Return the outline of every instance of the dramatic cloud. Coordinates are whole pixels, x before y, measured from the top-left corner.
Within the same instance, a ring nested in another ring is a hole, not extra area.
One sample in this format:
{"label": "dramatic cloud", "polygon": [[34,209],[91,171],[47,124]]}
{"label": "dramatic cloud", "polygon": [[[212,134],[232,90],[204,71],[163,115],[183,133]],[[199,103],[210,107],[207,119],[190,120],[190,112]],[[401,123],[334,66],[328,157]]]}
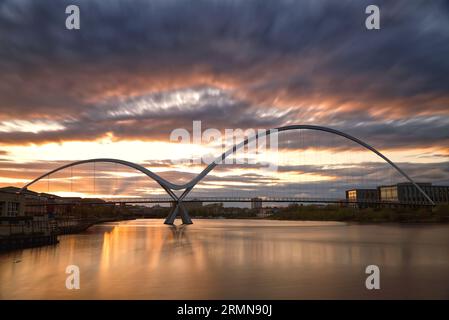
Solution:
{"label": "dramatic cloud", "polygon": [[[449,151],[449,4],[446,0],[376,1],[381,11],[381,30],[369,31],[365,29],[365,8],[373,1],[331,0],[195,0],[108,0],[2,0],[0,5],[0,177],[12,179],[8,169],[15,160],[26,166],[17,148],[78,141],[90,143],[105,139],[112,141],[168,141],[171,131],[176,128],[192,129],[192,121],[201,120],[203,128],[270,128],[299,123],[329,126],[349,133],[384,151],[408,152],[420,158],[424,167],[436,162],[447,163]],[[70,4],[79,5],[81,12],[81,30],[71,32],[65,28],[65,7]],[[317,140],[305,132],[305,139],[299,140],[290,135],[279,141],[284,150],[314,148]],[[324,136],[319,139],[320,148],[337,151],[354,149],[354,144]],[[36,161],[29,163],[29,171],[17,172],[17,178],[26,178],[48,168],[50,162],[37,162],[43,157],[36,153]],[[447,178],[441,167],[433,171],[409,168],[419,177],[439,181]],[[160,162],[165,175],[175,179],[179,168]],[[220,177],[221,181],[239,176],[229,173],[229,177]],[[147,159],[149,164],[163,160]],[[192,172],[184,172],[183,179],[190,176]]]}

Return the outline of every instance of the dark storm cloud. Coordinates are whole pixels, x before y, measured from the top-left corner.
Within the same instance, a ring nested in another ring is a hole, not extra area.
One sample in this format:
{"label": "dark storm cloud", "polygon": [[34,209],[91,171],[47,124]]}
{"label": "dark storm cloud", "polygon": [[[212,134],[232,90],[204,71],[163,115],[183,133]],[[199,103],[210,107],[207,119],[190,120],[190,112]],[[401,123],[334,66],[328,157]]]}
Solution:
{"label": "dark storm cloud", "polygon": [[[349,134],[367,143],[380,150],[393,149],[409,149],[413,148],[439,146],[447,152],[446,154],[438,154],[439,157],[449,157],[449,118],[441,116],[427,117],[419,117],[400,120],[384,120],[378,117],[365,117],[356,120],[329,122],[328,126]],[[354,142],[338,136],[328,133],[317,132],[306,130],[296,131],[298,132],[285,133],[279,136],[279,149],[292,149],[315,148],[332,149],[336,151],[340,151],[352,149],[357,149],[361,150],[364,148]]]}
{"label": "dark storm cloud", "polygon": [[[381,31],[367,31],[364,27],[365,7],[373,1],[292,0],[278,1],[252,0],[241,1],[213,0],[103,1],[95,0],[61,1],[5,0],[0,3],[0,119],[55,119],[65,127],[61,130],[35,133],[17,132],[0,132],[0,143],[18,143],[93,139],[112,132],[116,138],[166,139],[172,129],[179,127],[190,128],[192,120],[203,120],[205,126],[221,128],[272,127],[293,122],[315,122],[336,127],[382,146],[437,145],[447,146],[449,90],[449,7],[447,1],[375,1],[381,8]],[[186,104],[165,110],[154,105],[139,114],[133,111],[136,105],[147,99],[164,100],[164,96],[182,88],[199,90],[215,86],[232,88],[229,92],[222,88],[219,96],[205,97],[197,104]],[[65,30],[65,6],[76,3],[81,8],[81,31]],[[263,113],[278,99],[294,109],[263,117]],[[329,104],[322,110],[313,106],[321,102]],[[394,117],[393,123],[385,122],[385,118]]]}
{"label": "dark storm cloud", "polygon": [[[60,142],[74,140],[90,140],[112,134],[115,139],[169,140],[170,134],[175,128],[184,128],[190,131],[192,130],[193,121],[199,120],[203,121],[202,130],[209,128],[239,128],[243,129],[250,128],[273,128],[285,123],[292,117],[293,111],[281,110],[273,114],[265,114],[266,110],[260,110],[243,101],[235,100],[226,93],[215,90],[213,94],[209,92],[212,88],[195,88],[195,90],[190,89],[171,92],[164,92],[131,99],[122,100],[118,108],[116,103],[105,103],[92,107],[79,115],[69,120],[61,121],[62,129],[35,133],[31,132],[19,132],[15,131],[7,132],[0,132],[0,144],[20,144],[50,142]],[[172,104],[177,95],[187,91],[200,96],[194,103],[187,102],[164,108],[168,104]]]}
{"label": "dark storm cloud", "polygon": [[[193,121],[202,120],[202,130],[209,128],[223,129],[271,128],[294,123],[298,112],[294,109],[282,110],[271,108],[272,113],[254,106],[247,101],[235,99],[230,93],[209,87],[191,88],[153,94],[126,99],[121,99],[120,103],[108,102],[94,106],[72,119],[61,121],[62,129],[38,132],[0,132],[0,144],[20,144],[82,140],[87,141],[109,135],[114,139],[169,140],[170,134],[175,128],[185,128],[191,132]],[[420,117],[404,120],[394,120],[386,121],[381,118],[365,115],[358,118],[337,121],[329,119],[327,125],[353,135],[381,149],[444,146],[449,146],[449,119],[441,116],[427,117]],[[362,148],[353,142],[327,133],[303,130],[294,132],[286,132],[279,135],[279,149],[287,149],[317,148],[340,150]],[[186,93],[198,95],[196,101],[180,103],[167,107],[159,107],[172,103],[177,95]]]}

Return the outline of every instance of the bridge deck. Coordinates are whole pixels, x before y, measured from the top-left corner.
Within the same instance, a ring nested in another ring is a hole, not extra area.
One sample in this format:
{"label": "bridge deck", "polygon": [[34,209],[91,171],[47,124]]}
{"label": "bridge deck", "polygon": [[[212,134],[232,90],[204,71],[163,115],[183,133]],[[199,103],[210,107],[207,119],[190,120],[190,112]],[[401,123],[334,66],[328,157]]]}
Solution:
{"label": "bridge deck", "polygon": [[[326,198],[306,198],[284,197],[261,197],[256,199],[264,203],[299,203],[322,204],[348,204],[360,205],[364,204],[369,205],[401,205],[408,206],[412,205],[427,206],[434,206],[426,202],[404,202],[380,201],[349,201],[344,199]],[[66,201],[56,199],[50,202],[30,202],[25,205],[29,206],[37,206],[49,204],[56,205],[106,205],[125,204],[166,203],[171,203],[175,201],[168,197],[153,197],[149,198],[119,198],[91,199],[87,198],[80,201]],[[255,198],[247,197],[207,197],[189,198],[190,197],[183,199],[182,203],[246,203],[253,202]]]}

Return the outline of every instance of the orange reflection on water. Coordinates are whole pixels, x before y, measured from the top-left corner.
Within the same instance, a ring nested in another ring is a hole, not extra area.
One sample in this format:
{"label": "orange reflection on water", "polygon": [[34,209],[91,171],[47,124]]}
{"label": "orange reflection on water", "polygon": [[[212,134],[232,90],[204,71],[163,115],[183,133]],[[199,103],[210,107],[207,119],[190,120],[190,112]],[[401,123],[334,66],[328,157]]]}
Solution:
{"label": "orange reflection on water", "polygon": [[[80,234],[63,236],[58,245],[24,250],[0,255],[0,298],[123,299],[249,299],[358,298],[413,298],[426,297],[449,298],[449,225],[404,226],[398,225],[367,225],[315,222],[298,222],[255,220],[196,220],[194,225],[172,227],[164,225],[162,220],[136,220],[126,222],[97,225]],[[382,273],[382,290],[375,293],[369,292],[364,288],[365,267],[370,264],[379,265]],[[81,273],[81,290],[67,290],[65,286],[65,267],[71,264],[79,265]]]}

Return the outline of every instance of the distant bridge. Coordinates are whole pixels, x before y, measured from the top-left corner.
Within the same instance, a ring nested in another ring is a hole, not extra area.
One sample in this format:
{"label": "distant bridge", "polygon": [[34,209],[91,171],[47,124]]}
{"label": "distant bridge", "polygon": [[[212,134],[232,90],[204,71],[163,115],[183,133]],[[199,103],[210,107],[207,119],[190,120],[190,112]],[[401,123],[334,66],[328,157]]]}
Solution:
{"label": "distant bridge", "polygon": [[[235,145],[216,159],[209,165],[197,176],[190,181],[184,184],[175,184],[168,181],[146,168],[132,162],[116,159],[102,158],[79,161],[68,164],[55,169],[35,179],[23,187],[19,192],[20,193],[38,181],[52,174],[67,168],[86,163],[106,162],[119,164],[133,168],[143,173],[155,181],[166,191],[170,198],[167,202],[173,202],[175,205],[165,221],[166,224],[173,224],[177,216],[180,215],[184,224],[192,224],[191,219],[183,203],[188,201],[187,196],[196,185],[199,182],[211,171],[218,165],[224,163],[224,160],[229,156],[236,153],[240,149],[262,137],[283,132],[297,130],[311,130],[327,132],[339,136],[343,137],[356,143],[372,152],[385,161],[405,178],[414,185],[430,206],[435,204],[433,201],[415,181],[389,159],[373,147],[359,139],[348,134],[334,129],[321,126],[311,125],[291,125],[270,130],[266,130],[263,134],[256,134]],[[328,202],[324,199],[316,200],[311,200],[307,202],[330,203],[341,203],[341,201],[335,202]],[[281,200],[275,201],[273,197],[273,201],[265,201],[268,202],[305,202],[307,200],[297,201],[287,201]],[[173,192],[177,190],[184,190],[179,197]],[[250,202],[250,198],[243,198],[241,202]],[[219,198],[215,198],[213,202],[228,202],[220,200],[216,201]],[[240,202],[232,198],[229,202]],[[210,202],[204,200],[201,202]]]}

